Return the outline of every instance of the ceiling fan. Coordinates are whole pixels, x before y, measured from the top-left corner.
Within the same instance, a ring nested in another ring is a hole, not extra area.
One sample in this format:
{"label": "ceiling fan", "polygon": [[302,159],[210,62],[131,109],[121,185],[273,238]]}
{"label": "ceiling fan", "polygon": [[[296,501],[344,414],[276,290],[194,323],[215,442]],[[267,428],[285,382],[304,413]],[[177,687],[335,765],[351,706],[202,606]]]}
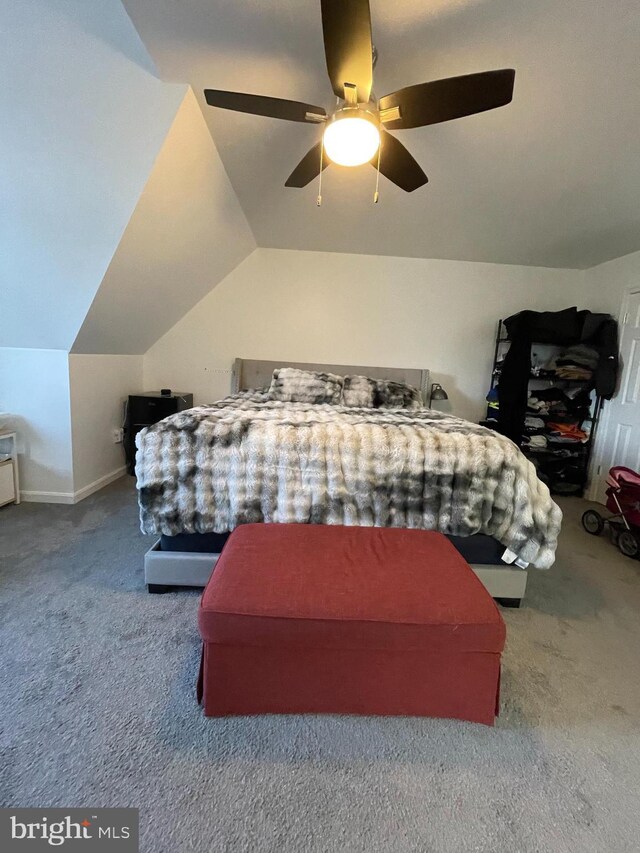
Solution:
{"label": "ceiling fan", "polygon": [[324,124],[323,138],[308,151],[286,181],[286,187],[304,187],[332,162],[344,166],[356,166],[370,163],[388,179],[409,193],[428,182],[428,178],[420,166],[400,141],[388,131],[414,128],[446,121],[507,105],[512,99],[515,74],[514,69],[501,69],[455,77],[409,86],[376,100],[372,93],[372,78],[377,54],[372,44],[369,0],[321,0],[322,27],[327,68],[332,88],[339,102],[330,115],[321,107],[301,102],[256,95],[207,89],[204,93],[208,104],[220,108],[292,121]]}

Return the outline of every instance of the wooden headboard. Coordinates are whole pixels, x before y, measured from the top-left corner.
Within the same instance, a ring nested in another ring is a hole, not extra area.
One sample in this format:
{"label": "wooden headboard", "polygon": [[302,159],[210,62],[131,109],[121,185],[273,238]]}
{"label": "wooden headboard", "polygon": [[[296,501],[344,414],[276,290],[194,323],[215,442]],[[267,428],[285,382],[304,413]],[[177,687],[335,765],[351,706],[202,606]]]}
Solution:
{"label": "wooden headboard", "polygon": [[364,375],[376,379],[384,379],[407,383],[421,390],[424,402],[429,400],[429,371],[415,368],[378,367],[347,365],[291,362],[283,360],[276,361],[256,360],[236,358],[234,362],[232,377],[232,394],[244,390],[268,387],[271,381],[273,370],[279,367],[291,367],[305,370],[329,372],[341,375]]}

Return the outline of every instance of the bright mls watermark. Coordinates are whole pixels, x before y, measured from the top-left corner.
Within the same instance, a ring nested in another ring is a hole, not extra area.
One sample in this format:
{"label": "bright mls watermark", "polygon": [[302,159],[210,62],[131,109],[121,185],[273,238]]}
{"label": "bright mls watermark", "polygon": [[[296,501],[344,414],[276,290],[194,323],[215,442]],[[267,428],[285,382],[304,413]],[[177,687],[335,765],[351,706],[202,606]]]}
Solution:
{"label": "bright mls watermark", "polygon": [[53,849],[82,850],[88,853],[95,851],[110,851],[114,853],[138,853],[139,823],[138,809],[129,808],[70,809],[0,808],[0,850],[4,853],[39,851],[49,851]]}

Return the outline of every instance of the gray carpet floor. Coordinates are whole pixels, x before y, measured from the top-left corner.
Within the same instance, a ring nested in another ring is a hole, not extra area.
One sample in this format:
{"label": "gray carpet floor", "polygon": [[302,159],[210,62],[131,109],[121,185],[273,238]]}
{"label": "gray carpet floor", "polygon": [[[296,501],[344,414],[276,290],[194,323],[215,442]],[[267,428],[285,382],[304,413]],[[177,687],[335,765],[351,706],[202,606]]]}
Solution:
{"label": "gray carpet floor", "polygon": [[0,509],[0,763],[0,804],[16,806],[134,806],[140,809],[142,851],[436,851],[560,851],[621,853],[640,849],[640,563],[623,558],[605,538],[597,540],[580,531],[579,518],[586,504],[576,498],[562,502],[566,515],[557,564],[550,572],[532,572],[526,605],[518,611],[503,611],[509,631],[503,669],[502,714],[495,729],[460,722],[405,718],[275,717],[206,720],[195,702],[194,686],[199,660],[196,590],[150,597],[143,586],[142,557],[150,542],[138,532],[133,482],[127,477],[74,507],[27,504]]}

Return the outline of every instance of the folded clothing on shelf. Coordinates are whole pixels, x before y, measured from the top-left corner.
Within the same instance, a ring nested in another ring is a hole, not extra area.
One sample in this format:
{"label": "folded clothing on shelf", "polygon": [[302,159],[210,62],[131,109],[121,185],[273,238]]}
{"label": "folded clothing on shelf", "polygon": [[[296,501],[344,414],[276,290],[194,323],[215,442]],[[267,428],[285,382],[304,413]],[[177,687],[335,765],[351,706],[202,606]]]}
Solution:
{"label": "folded clothing on shelf", "polygon": [[591,380],[599,360],[599,353],[593,348],[583,344],[579,344],[567,348],[554,358],[547,367],[555,372],[556,377],[563,379],[586,381]]}
{"label": "folded clothing on shelf", "polygon": [[542,400],[535,396],[528,397],[527,405],[527,409],[529,413],[530,412],[541,414],[548,414],[550,405],[548,401]]}
{"label": "folded clothing on shelf", "polygon": [[587,368],[570,365],[558,366],[555,371],[555,376],[562,379],[586,381],[592,379],[593,371]]}
{"label": "folded clothing on shelf", "polygon": [[573,442],[586,442],[588,439],[588,435],[584,430],[579,427],[578,423],[574,421],[569,423],[551,422],[547,423],[547,428],[554,441]]}
{"label": "folded clothing on shelf", "polygon": [[555,387],[540,389],[536,389],[528,399],[527,404],[527,415],[553,415],[559,420],[567,418],[580,422],[589,416],[592,401],[589,391],[580,387],[562,389]]}
{"label": "folded clothing on shelf", "polygon": [[541,434],[537,434],[535,435],[527,435],[523,436],[523,446],[528,447],[532,449],[545,449],[547,446],[547,439],[545,435]]}
{"label": "folded clothing on shelf", "polygon": [[525,419],[525,429],[527,433],[533,433],[544,430],[545,426],[544,420],[538,417],[527,415]]}
{"label": "folded clothing on shelf", "polygon": [[568,348],[558,355],[556,359],[556,364],[558,367],[568,365],[572,365],[586,368],[592,371],[597,367],[599,359],[599,354],[594,348],[581,344],[577,344]]}

